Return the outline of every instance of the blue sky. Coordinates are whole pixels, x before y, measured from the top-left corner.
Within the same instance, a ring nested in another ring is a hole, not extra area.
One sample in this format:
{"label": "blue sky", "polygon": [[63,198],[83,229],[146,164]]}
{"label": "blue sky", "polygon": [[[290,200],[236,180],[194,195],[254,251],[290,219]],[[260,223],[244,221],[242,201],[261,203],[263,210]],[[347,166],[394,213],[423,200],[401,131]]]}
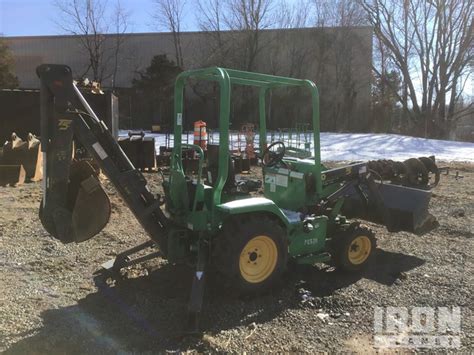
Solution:
{"label": "blue sky", "polygon": [[[54,35],[63,33],[54,22],[54,18],[58,13],[53,4],[55,0],[0,0],[0,33],[6,36]],[[157,29],[153,27],[150,14],[153,10],[153,0],[121,0],[121,4],[126,10],[130,12],[131,32],[151,32]],[[188,10],[185,22],[185,30],[197,30],[197,26],[192,15],[192,11]],[[113,0],[108,0],[112,4],[116,2]],[[190,4],[194,1],[188,1]]]}
{"label": "blue sky", "polygon": [[[55,35],[64,33],[54,22],[55,16],[58,16],[58,11],[54,5],[54,0],[0,0],[0,36],[22,36]],[[151,14],[154,10],[154,5],[153,0],[120,0],[122,7],[130,14],[129,27],[129,32],[151,32],[158,31],[157,27],[153,25]],[[195,9],[192,7],[196,0],[187,0],[187,7],[185,11],[185,18],[183,26],[183,30],[193,31],[199,29],[195,17]],[[473,95],[474,85],[474,75],[471,80],[467,84],[464,92],[469,95]],[[116,0],[107,0],[112,6]],[[290,0],[290,2],[297,0]]]}

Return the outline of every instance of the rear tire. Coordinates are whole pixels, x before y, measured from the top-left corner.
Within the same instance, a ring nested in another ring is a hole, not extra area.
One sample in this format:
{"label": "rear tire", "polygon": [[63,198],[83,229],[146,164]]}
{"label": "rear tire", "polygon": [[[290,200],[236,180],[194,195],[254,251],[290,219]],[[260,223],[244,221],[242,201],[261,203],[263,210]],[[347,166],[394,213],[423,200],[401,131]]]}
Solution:
{"label": "rear tire", "polygon": [[356,223],[351,226],[333,239],[332,244],[333,254],[333,258],[338,268],[350,272],[359,271],[367,267],[373,257],[376,246],[376,239],[373,232],[368,227],[363,227]]}
{"label": "rear tire", "polygon": [[225,224],[221,233],[215,239],[214,258],[214,265],[219,273],[223,275],[230,282],[232,287],[242,294],[257,294],[265,291],[274,286],[280,279],[287,266],[288,250],[285,232],[278,222],[267,217],[259,218],[253,216],[232,220]]}

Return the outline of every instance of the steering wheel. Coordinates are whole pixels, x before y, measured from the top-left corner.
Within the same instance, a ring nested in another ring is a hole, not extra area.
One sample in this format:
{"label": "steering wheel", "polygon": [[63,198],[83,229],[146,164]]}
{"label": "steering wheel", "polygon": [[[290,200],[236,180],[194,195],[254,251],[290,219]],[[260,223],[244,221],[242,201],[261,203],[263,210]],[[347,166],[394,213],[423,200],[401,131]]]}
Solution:
{"label": "steering wheel", "polygon": [[285,154],[285,147],[284,143],[280,141],[276,141],[267,147],[264,151],[262,155],[262,165],[265,167],[272,167],[281,162]]}

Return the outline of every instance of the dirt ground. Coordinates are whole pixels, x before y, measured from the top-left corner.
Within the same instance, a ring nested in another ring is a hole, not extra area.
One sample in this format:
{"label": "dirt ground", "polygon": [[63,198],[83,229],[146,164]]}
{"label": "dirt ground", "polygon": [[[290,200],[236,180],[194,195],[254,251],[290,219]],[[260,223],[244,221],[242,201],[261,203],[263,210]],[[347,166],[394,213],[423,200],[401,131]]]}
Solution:
{"label": "dirt ground", "polygon": [[190,289],[191,272],[188,268],[173,266],[160,259],[126,270],[123,279],[113,284],[104,284],[102,279],[93,275],[100,265],[125,249],[147,240],[147,236],[116,193],[108,186],[113,210],[110,222],[98,236],[82,244],[63,245],[45,233],[37,216],[41,193],[40,184],[35,183],[14,187],[0,187],[0,350],[8,354],[123,353],[187,352],[288,352],[347,351],[364,353],[374,351],[374,306],[397,306],[460,306],[462,311],[461,348],[454,351],[471,352],[474,347],[473,313],[474,177],[474,165],[450,164],[464,177],[458,180],[453,177],[442,176],[441,183],[434,191],[430,211],[440,220],[439,228],[421,237],[404,232],[389,234],[383,227],[369,224],[378,237],[378,247],[373,266],[363,273],[349,275],[322,265],[292,268],[287,274],[282,288],[257,298],[240,298],[222,289],[212,276],[208,284],[201,326],[204,333],[200,336],[184,335],[186,307]]}

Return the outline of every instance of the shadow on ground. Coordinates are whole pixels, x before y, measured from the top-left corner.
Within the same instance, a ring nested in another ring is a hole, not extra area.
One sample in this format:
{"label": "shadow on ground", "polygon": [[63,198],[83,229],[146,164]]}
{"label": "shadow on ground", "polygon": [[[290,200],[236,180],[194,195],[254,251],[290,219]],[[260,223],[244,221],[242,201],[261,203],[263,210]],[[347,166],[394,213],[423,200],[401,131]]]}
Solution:
{"label": "shadow on ground", "polygon": [[[201,351],[209,350],[199,336],[182,335],[186,325],[186,307],[190,290],[192,271],[185,267],[164,265],[145,276],[129,279],[121,280],[112,287],[107,287],[102,278],[98,283],[99,290],[80,300],[77,305],[44,311],[41,315],[44,326],[34,335],[24,334],[25,338],[10,347],[6,354],[113,353],[125,351],[138,352],[145,351],[162,352],[166,350],[183,351],[190,349]],[[332,295],[336,290],[345,288],[363,278],[367,278],[390,287],[400,275],[423,264],[423,260],[412,256],[380,250],[376,252],[375,265],[365,272],[358,275],[307,266],[294,266],[285,278],[283,287],[262,296],[247,299],[238,297],[221,287],[221,282],[218,278],[209,277],[204,313],[201,320],[202,331],[214,332],[252,323],[262,323],[274,319],[287,309],[301,307],[301,300],[297,290],[302,282],[316,299]]]}
{"label": "shadow on ground", "polygon": [[377,248],[372,264],[367,270],[360,273],[347,273],[331,267],[326,267],[316,273],[313,266],[299,266],[294,269],[298,274],[299,278],[305,282],[305,287],[309,289],[313,296],[322,297],[332,295],[336,290],[345,288],[363,278],[369,279],[386,286],[390,286],[406,272],[424,264],[424,260],[414,256],[398,253],[388,252]]}

